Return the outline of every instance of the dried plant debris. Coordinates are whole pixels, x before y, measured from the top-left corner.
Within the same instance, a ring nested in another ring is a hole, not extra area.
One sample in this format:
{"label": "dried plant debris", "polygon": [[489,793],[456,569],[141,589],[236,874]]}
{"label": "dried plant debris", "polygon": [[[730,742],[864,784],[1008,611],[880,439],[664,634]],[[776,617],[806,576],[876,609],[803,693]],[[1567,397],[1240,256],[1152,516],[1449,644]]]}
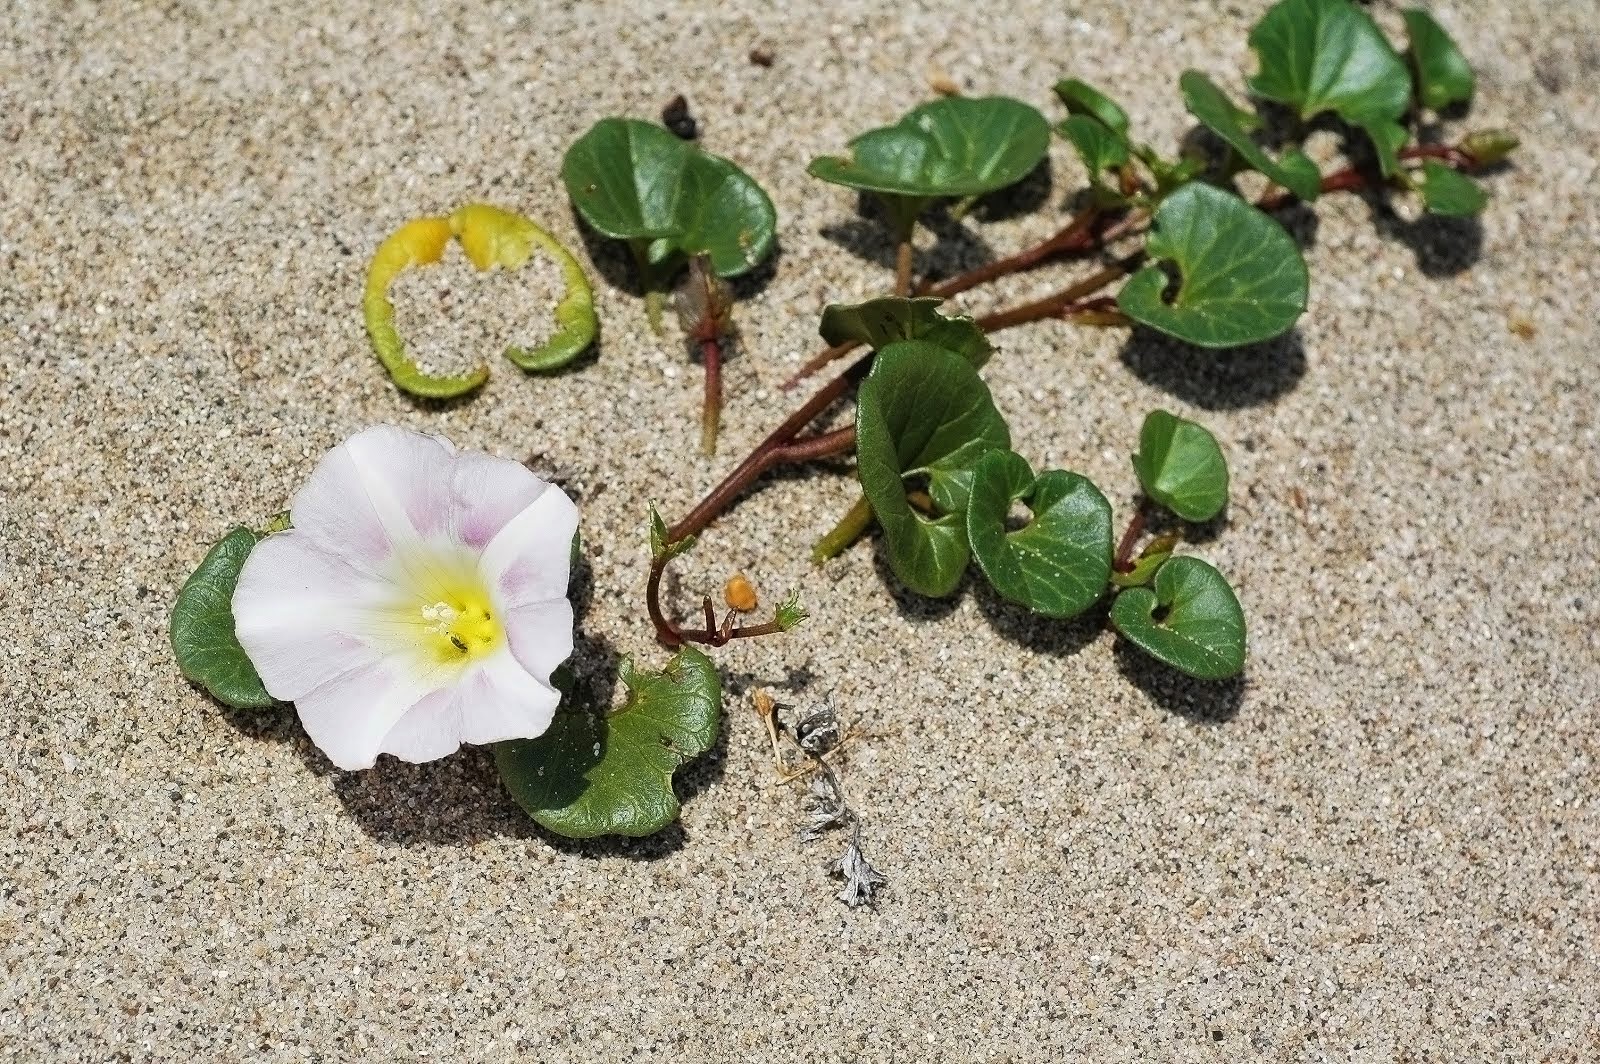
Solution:
{"label": "dried plant debris", "polygon": [[685,96],[680,94],[675,96],[664,106],[661,117],[662,123],[675,135],[684,140],[695,140],[698,136],[698,125],[691,113]]}
{"label": "dried plant debris", "polygon": [[862,853],[860,843],[860,825],[857,821],[852,824],[852,838],[835,869],[835,874],[845,878],[845,885],[836,896],[850,908],[873,904],[875,891],[886,884],[887,879],[867,861]]}
{"label": "dried plant debris", "polygon": [[[837,769],[830,760],[856,733],[845,726],[834,708],[828,701],[814,707],[789,730],[777,713],[784,707],[763,691],[757,691],[753,699],[756,712],[765,726],[773,746],[775,766],[783,782],[810,776],[805,812],[806,820],[798,836],[801,842],[812,842],[834,829],[849,830],[849,840],[840,858],[832,865],[832,873],[846,881],[836,897],[851,908],[874,904],[876,894],[888,880],[869,862],[862,851],[860,818],[848,803]],[[793,764],[789,751],[799,754],[799,765]],[[786,748],[780,741],[780,736],[789,743]]]}

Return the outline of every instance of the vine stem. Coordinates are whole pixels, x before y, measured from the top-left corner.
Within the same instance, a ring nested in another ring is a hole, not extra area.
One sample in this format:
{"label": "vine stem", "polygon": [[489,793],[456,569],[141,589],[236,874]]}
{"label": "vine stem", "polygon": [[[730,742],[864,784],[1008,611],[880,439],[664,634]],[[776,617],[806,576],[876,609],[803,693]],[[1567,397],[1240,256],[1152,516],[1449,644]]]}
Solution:
{"label": "vine stem", "polygon": [[[1415,145],[1400,150],[1396,157],[1402,161],[1433,159],[1458,170],[1468,170],[1477,167],[1479,160],[1461,147],[1452,145]],[[1358,190],[1383,181],[1374,182],[1367,173],[1354,167],[1347,167],[1323,177],[1320,188],[1322,193]],[[1277,210],[1296,199],[1293,192],[1275,185],[1256,201],[1256,207],[1266,211]]]}
{"label": "vine stem", "polygon": [[821,564],[837,556],[849,547],[867,530],[873,519],[871,505],[863,494],[835,527],[814,545],[811,554],[813,564]]}
{"label": "vine stem", "polygon": [[896,274],[894,295],[902,297],[910,296],[912,284],[913,252],[912,242],[909,235],[900,240],[896,249]]}
{"label": "vine stem", "polygon": [[829,406],[848,392],[849,386],[863,377],[870,366],[870,358],[864,358],[818,392],[779,426],[682,519],[669,529],[669,538],[675,541],[700,532],[741,493],[767,470],[783,464],[817,459],[847,452],[855,446],[854,425],[796,441],[796,436]]}
{"label": "vine stem", "polygon": [[1047,297],[978,318],[977,325],[983,332],[990,333],[1034,321],[1067,316],[1080,309],[1083,301],[1117,280],[1127,275],[1143,261],[1144,253],[1140,251],[1125,257],[1117,262],[1062,290]]}
{"label": "vine stem", "polygon": [[1147,518],[1145,502],[1141,498],[1116,549],[1113,564],[1113,571],[1120,573],[1131,572],[1135,566],[1132,560],[1133,551],[1146,526]]}
{"label": "vine stem", "polygon": [[1005,258],[997,259],[936,284],[931,284],[925,281],[917,286],[917,293],[933,296],[948,297],[1007,275],[1029,269],[1058,254],[1092,249],[1096,242],[1092,231],[1101,214],[1097,208],[1090,207],[1077,215],[1063,228],[1047,239]]}
{"label": "vine stem", "polygon": [[722,401],[721,367],[722,355],[722,345],[719,337],[700,339],[705,378],[705,385],[701,424],[701,451],[707,455],[714,455],[716,451]]}
{"label": "vine stem", "polygon": [[[669,529],[669,538],[675,541],[700,532],[756,479],[775,466],[845,453],[855,446],[855,428],[851,426],[797,440],[800,433],[825,410],[844,395],[869,372],[875,354],[868,352],[840,375],[827,383],[784,421],[681,520]],[[1143,258],[1142,252],[1130,256],[1049,297],[979,319],[978,326],[989,333],[1044,318],[1068,316],[1079,310],[1099,312],[1098,302],[1087,298],[1126,274]]]}
{"label": "vine stem", "polygon": [[[870,351],[819,390],[777,427],[669,532],[674,541],[703,530],[763,473],[779,465],[845,453],[855,445],[853,425],[797,441],[799,434],[828,407],[841,398],[870,371],[873,355]],[[1008,274],[1027,270],[1055,255],[1081,250],[1095,250],[1146,228],[1151,215],[1137,209],[1101,228],[1083,211],[1062,230],[1034,247],[1002,260],[1003,268],[991,263],[922,290],[929,295],[948,296]],[[1091,296],[1131,271],[1144,259],[1142,249],[1051,296],[979,318],[977,324],[986,334],[1040,319],[1073,317],[1087,324],[1116,324],[1123,320],[1113,305]],[[1472,169],[1480,161],[1465,149],[1450,145],[1417,145],[1399,151],[1400,160],[1437,159],[1457,169]],[[1323,177],[1323,191],[1353,190],[1367,185],[1371,179],[1352,167]],[[855,342],[832,346],[804,366],[784,387],[789,388],[802,377],[861,346]],[[1271,211],[1292,202],[1293,194],[1283,189],[1272,189],[1257,202],[1258,207]]]}
{"label": "vine stem", "polygon": [[[948,298],[1000,278],[1032,269],[1057,256],[1095,251],[1143,229],[1149,222],[1149,213],[1138,209],[1113,220],[1092,206],[1077,214],[1064,228],[1044,240],[1007,257],[992,261],[933,285],[925,281],[913,287],[913,294]],[[1401,161],[1435,159],[1460,170],[1473,169],[1480,161],[1457,145],[1416,145],[1401,150],[1396,154]],[[857,341],[826,348],[800,367],[781,387],[786,391],[861,345]],[[1351,166],[1324,176],[1321,192],[1354,191],[1372,183],[1367,174]],[[1255,203],[1258,208],[1269,211],[1280,209],[1296,199],[1291,191],[1274,185]],[[897,261],[897,294],[904,294],[899,284],[899,265]]]}
{"label": "vine stem", "polygon": [[[1116,219],[1109,219],[1096,208],[1089,208],[1075,216],[1064,228],[1043,241],[1006,258],[990,262],[935,284],[924,282],[911,289],[915,294],[947,298],[1008,275],[1027,271],[1059,255],[1093,251],[1137,231],[1148,222],[1148,214],[1143,211],[1135,211]],[[780,386],[785,391],[861,346],[859,341],[850,341],[824,349],[805,363]],[[902,286],[898,260],[896,294],[908,294]]]}
{"label": "vine stem", "polygon": [[699,629],[683,629],[667,618],[660,604],[660,583],[670,556],[663,553],[653,558],[647,587],[646,602],[648,614],[656,630],[658,640],[666,647],[675,649],[688,642],[720,647],[736,639],[754,638],[781,633],[786,629],[777,619],[758,625],[736,626],[732,623],[738,612],[730,610],[720,626],[716,623],[715,612],[709,595],[702,600],[706,627]]}

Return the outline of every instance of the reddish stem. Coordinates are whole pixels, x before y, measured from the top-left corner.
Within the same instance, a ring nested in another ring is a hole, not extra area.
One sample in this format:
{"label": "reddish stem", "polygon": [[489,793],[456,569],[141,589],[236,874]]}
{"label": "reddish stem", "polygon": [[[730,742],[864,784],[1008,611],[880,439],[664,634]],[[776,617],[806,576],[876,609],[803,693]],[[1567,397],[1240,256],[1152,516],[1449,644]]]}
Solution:
{"label": "reddish stem", "polygon": [[[1402,161],[1434,159],[1458,170],[1470,170],[1478,164],[1478,160],[1464,149],[1451,145],[1416,145],[1399,150],[1396,157]],[[1374,181],[1371,175],[1354,167],[1348,167],[1324,176],[1320,188],[1321,193],[1357,190],[1376,183],[1381,184],[1385,179]],[[1283,187],[1273,187],[1257,201],[1256,206],[1263,210],[1276,210],[1295,200],[1294,194]]]}
{"label": "reddish stem", "polygon": [[787,629],[776,619],[759,625],[735,627],[732,623],[737,612],[730,609],[721,626],[717,625],[711,598],[707,596],[703,599],[704,621],[705,627],[701,629],[683,629],[666,617],[660,605],[660,584],[668,558],[665,554],[653,559],[647,586],[646,604],[648,614],[656,630],[658,640],[666,647],[675,649],[688,642],[717,647],[723,646],[736,639],[753,638],[781,633]]}
{"label": "reddish stem", "polygon": [[1064,228],[1045,240],[1008,257],[992,261],[936,284],[922,283],[917,286],[918,294],[943,297],[949,297],[1003,276],[1029,269],[1056,255],[1072,251],[1088,250],[1098,245],[1093,229],[1100,216],[1098,209],[1091,207],[1077,214]]}
{"label": "reddish stem", "polygon": [[1087,278],[1048,297],[979,318],[976,324],[986,333],[998,331],[1028,322],[1064,316],[1081,310],[1099,309],[1099,300],[1085,300],[1096,292],[1131,272],[1143,258],[1143,252],[1139,252],[1099,271]]}
{"label": "reddish stem", "polygon": [[1114,571],[1124,573],[1132,571],[1136,565],[1132,559],[1134,549],[1146,526],[1146,510],[1142,499],[1134,513],[1119,543],[1114,557],[1113,566]]}
{"label": "reddish stem", "polygon": [[701,436],[701,449],[704,454],[715,455],[720,421],[722,398],[721,369],[722,350],[720,337],[700,339],[705,375],[705,387],[702,413]]}
{"label": "reddish stem", "polygon": [[821,389],[776,428],[687,515],[670,529],[669,538],[675,541],[703,530],[730,502],[767,470],[785,462],[807,460],[848,451],[855,441],[853,427],[795,442],[795,437],[829,406],[847,392],[850,386],[863,377],[870,367],[870,353]]}
{"label": "reddish stem", "polygon": [[[764,472],[778,465],[844,453],[853,447],[855,434],[853,425],[798,441],[794,438],[829,406],[848,392],[869,370],[875,353],[869,352],[823,387],[779,426],[680,521],[668,531],[673,541],[698,533]],[[1129,272],[1143,257],[1139,252],[1047,298],[979,319],[978,326],[988,333],[1031,321],[1094,309],[1098,301],[1082,301]]]}
{"label": "reddish stem", "polygon": [[785,391],[791,390],[803,380],[819,371],[831,363],[861,346],[861,341],[852,340],[825,349],[809,360],[793,374],[781,384],[781,389]]}

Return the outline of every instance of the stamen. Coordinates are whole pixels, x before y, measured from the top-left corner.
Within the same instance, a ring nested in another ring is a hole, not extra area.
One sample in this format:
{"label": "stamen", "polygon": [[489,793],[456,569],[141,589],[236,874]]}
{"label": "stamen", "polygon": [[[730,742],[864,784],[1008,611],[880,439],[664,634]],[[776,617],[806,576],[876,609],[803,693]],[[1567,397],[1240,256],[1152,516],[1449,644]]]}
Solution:
{"label": "stamen", "polygon": [[421,609],[421,615],[425,621],[431,622],[430,630],[442,635],[448,635],[451,626],[458,616],[457,611],[447,603],[441,601],[430,605],[424,605]]}

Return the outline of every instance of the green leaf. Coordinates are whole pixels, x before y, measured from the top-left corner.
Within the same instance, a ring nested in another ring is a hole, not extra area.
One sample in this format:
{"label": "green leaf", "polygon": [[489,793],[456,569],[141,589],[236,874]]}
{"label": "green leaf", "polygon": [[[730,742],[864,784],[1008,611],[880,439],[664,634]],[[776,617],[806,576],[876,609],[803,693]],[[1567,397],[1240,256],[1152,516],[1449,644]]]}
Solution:
{"label": "green leaf", "polygon": [[1112,605],[1110,619],[1118,631],[1137,647],[1159,660],[1197,678],[1217,680],[1230,678],[1242,671],[1246,649],[1246,631],[1244,615],[1237,598],[1222,574],[1202,560],[1188,556],[1170,558],[1156,574],[1154,588],[1138,587],[1122,591]]}
{"label": "green leaf", "polygon": [[182,675],[203,687],[218,700],[234,708],[251,709],[270,707],[274,702],[237,639],[231,603],[241,569],[259,537],[246,527],[236,527],[213,546],[178,594],[169,625],[169,635]]}
{"label": "green leaf", "polygon": [[1236,107],[1223,91],[1201,73],[1189,69],[1181,75],[1180,85],[1187,109],[1205,126],[1226,143],[1250,166],[1307,202],[1314,201],[1320,192],[1321,176],[1317,165],[1302,153],[1290,149],[1275,162],[1249,135],[1261,126],[1259,117],[1253,112]]}
{"label": "green leaf", "polygon": [[1379,160],[1381,172],[1386,176],[1396,175],[1401,170],[1398,153],[1410,137],[1406,127],[1396,123],[1376,123],[1364,128],[1372,140],[1375,152]]}
{"label": "green leaf", "polygon": [[1377,145],[1385,176],[1395,172],[1395,135],[1398,130],[1403,144],[1404,132],[1395,123],[1407,110],[1411,88],[1405,65],[1371,17],[1348,0],[1281,0],[1262,17],[1248,38],[1258,57],[1261,69],[1249,82],[1251,89],[1263,97],[1294,107],[1305,120],[1328,111],[1367,131]]}
{"label": "green leaf", "polygon": [[1470,216],[1479,213],[1487,203],[1487,195],[1473,179],[1431,158],[1423,163],[1423,176],[1419,187],[1427,209],[1433,213],[1446,216]]}
{"label": "green leaf", "polygon": [[1057,125],[1056,130],[1072,144],[1089,173],[1092,183],[1101,184],[1101,174],[1108,170],[1114,170],[1126,164],[1130,158],[1129,145],[1123,137],[1097,120],[1086,115],[1074,115]]}
{"label": "green leaf", "polygon": [[870,131],[850,142],[851,158],[824,157],[813,160],[807,172],[822,180],[848,187],[915,199],[976,196],[1011,185],[1027,176],[1047,154],[1050,132],[1047,121],[1034,107],[1008,97],[948,97],[915,108],[894,125]]}
{"label": "green leaf", "polygon": [[1417,96],[1423,105],[1439,112],[1453,103],[1469,101],[1475,91],[1475,79],[1472,69],[1448,33],[1424,9],[1409,9],[1402,12],[1410,44],[1409,51],[1415,77]]}
{"label": "green leaf", "polygon": [[652,503],[649,507],[650,527],[650,542],[652,561],[668,561],[691,549],[698,540],[693,534],[675,541],[668,540],[668,528]]}
{"label": "green leaf", "polygon": [[[1103,494],[1086,477],[1054,469],[1034,476],[1026,461],[1010,451],[990,451],[976,464],[966,519],[967,533],[973,555],[992,585],[1005,598],[1051,618],[1073,617],[1095,603],[1105,591],[1112,569],[1112,511]],[[1024,500],[1034,514],[1022,529],[1008,532],[1007,521],[1013,501]]]}
{"label": "green leaf", "polygon": [[[914,592],[935,597],[949,594],[958,584],[969,559],[963,511],[971,488],[972,468],[986,451],[1009,448],[1009,431],[975,369],[961,355],[923,341],[900,341],[881,349],[871,375],[860,385],[857,416],[858,478],[884,533],[888,560],[897,577]],[[942,516],[928,517],[914,509],[907,497],[906,477],[927,476],[929,493]]]}
{"label": "green leaf", "polygon": [[1066,106],[1070,114],[1090,117],[1117,134],[1125,141],[1129,132],[1129,121],[1125,110],[1112,100],[1091,86],[1077,79],[1066,79],[1057,83],[1054,88],[1056,94]]}
{"label": "green leaf", "polygon": [[809,612],[801,605],[799,591],[793,589],[775,610],[774,620],[783,632],[789,632],[809,618]]}
{"label": "green leaf", "polygon": [[1133,465],[1145,492],[1149,497],[1187,521],[1204,523],[1219,514],[1227,502],[1229,477],[1225,458],[1214,435],[1201,425],[1158,409],[1148,414],[1141,428],[1139,450],[1133,457]]}
{"label": "green leaf", "polygon": [[944,301],[935,297],[906,298],[886,297],[855,304],[829,304],[823,311],[819,332],[828,345],[836,345],[856,340],[876,350],[902,340],[922,340],[955,352],[965,358],[976,368],[986,363],[994,348],[972,318],[964,316],[946,317],[935,309]]}
{"label": "green leaf", "polygon": [[643,837],[675,821],[680,806],[672,785],[674,771],[713,746],[721,708],[721,685],[711,660],[692,647],[683,647],[661,673],[639,673],[625,660],[621,674],[629,695],[621,708],[603,717],[585,708],[565,704],[543,736],[496,744],[495,759],[503,781],[518,804],[538,823],[561,835],[578,839],[610,834]]}
{"label": "green leaf", "polygon": [[1208,185],[1191,182],[1167,197],[1156,211],[1146,249],[1152,259],[1173,261],[1182,276],[1176,296],[1169,302],[1162,298],[1169,282],[1164,269],[1151,264],[1133,276],[1118,295],[1119,308],[1136,321],[1203,347],[1227,347],[1270,339],[1288,330],[1306,306],[1308,283],[1306,268],[1292,237],[1273,219],[1231,194]]}
{"label": "green leaf", "polygon": [[775,243],[776,217],[772,203],[760,186],[732,162],[704,152],[655,124],[634,120],[611,118],[601,120],[569,148],[562,163],[562,177],[572,201],[586,222],[601,234],[648,248],[647,261],[658,265],[677,255],[708,254],[717,275],[730,278],[747,272],[768,257]]}
{"label": "green leaf", "polygon": [[1110,579],[1112,585],[1119,589],[1146,585],[1152,580],[1156,572],[1173,554],[1170,550],[1143,554],[1135,561],[1133,568],[1126,572],[1113,572]]}

